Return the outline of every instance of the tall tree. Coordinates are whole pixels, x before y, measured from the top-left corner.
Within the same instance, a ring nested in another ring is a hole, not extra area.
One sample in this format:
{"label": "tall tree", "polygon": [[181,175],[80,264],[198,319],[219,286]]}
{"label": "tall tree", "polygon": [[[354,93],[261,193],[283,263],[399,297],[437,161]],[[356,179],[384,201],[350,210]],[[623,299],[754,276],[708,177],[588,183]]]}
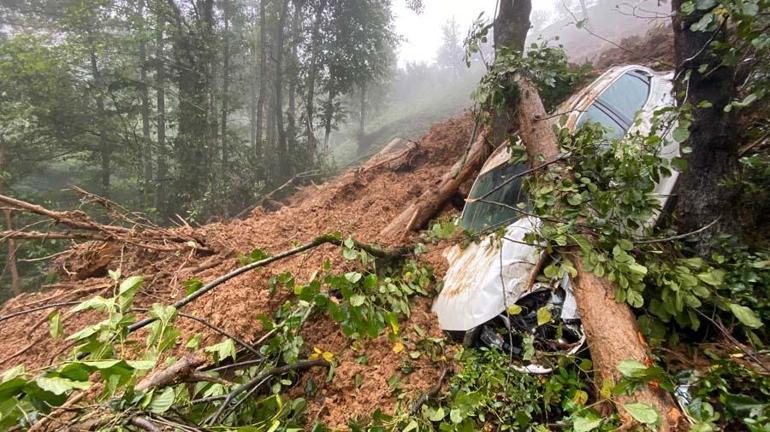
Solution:
{"label": "tall tree", "polygon": [[[725,18],[711,31],[694,27],[718,5],[713,3],[707,8],[698,7],[688,14],[682,12],[684,0],[672,0],[675,57],[677,66],[676,94],[680,104],[691,108],[690,134],[684,144],[693,150],[686,157],[688,167],[680,176],[677,187],[676,206],[677,223],[681,232],[700,231],[692,237],[696,242],[696,250],[703,256],[709,256],[714,238],[720,234],[736,234],[739,229],[739,219],[735,213],[736,209],[737,189],[725,185],[725,181],[736,171],[738,164],[738,140],[735,113],[725,109],[736,96],[734,67],[712,48],[727,43],[729,29]],[[713,226],[705,231],[698,230],[714,222]]]}

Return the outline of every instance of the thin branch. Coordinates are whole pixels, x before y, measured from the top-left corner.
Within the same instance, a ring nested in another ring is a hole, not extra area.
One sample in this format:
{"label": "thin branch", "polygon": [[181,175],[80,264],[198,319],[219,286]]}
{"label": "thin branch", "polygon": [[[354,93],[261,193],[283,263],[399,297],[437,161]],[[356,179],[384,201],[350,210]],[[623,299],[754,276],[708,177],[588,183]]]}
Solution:
{"label": "thin branch", "polygon": [[330,363],[322,359],[310,360],[300,361],[296,363],[274,368],[260,373],[254,378],[238,387],[228,394],[219,409],[207,419],[206,423],[212,424],[216,422],[233,399],[244,392],[248,391],[253,387],[266,378],[283,375],[292,371],[298,371],[308,369],[314,367],[329,367]]}
{"label": "thin branch", "polygon": [[660,243],[683,239],[691,236],[696,235],[709,229],[719,221],[721,217],[719,217],[710,223],[696,230],[689,232],[668,237],[662,238],[645,239],[641,240],[635,240],[634,242],[638,244],[645,244]]}

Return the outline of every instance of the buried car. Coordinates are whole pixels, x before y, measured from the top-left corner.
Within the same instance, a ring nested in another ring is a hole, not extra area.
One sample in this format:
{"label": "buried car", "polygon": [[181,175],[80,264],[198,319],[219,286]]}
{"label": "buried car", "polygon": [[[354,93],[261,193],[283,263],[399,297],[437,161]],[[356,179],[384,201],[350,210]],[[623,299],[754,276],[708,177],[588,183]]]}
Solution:
{"label": "buried car", "polygon": [[[529,167],[525,163],[511,163],[512,155],[509,147],[503,144],[489,157],[472,186],[460,220],[463,229],[474,234],[504,230],[505,236],[486,235],[479,241],[462,248],[456,244],[444,252],[449,264],[442,289],[433,306],[441,328],[452,333],[462,335],[466,344],[496,346],[522,358],[530,359],[534,350],[575,354],[585,342],[568,277],[547,283],[533,283],[539,270],[540,248],[525,241],[525,235],[536,229],[540,222],[535,216],[524,216],[516,210],[516,205],[527,200],[521,185]],[[661,108],[673,106],[672,73],[660,73],[641,66],[632,65],[612,68],[559,107],[556,112],[566,114],[565,127],[574,130],[588,121],[601,124],[609,138],[620,138],[631,132],[648,132],[654,111]],[[661,178],[654,191],[663,207],[675,184],[678,173],[673,170],[670,176]],[[669,159],[679,155],[679,145],[666,136],[660,156]],[[549,373],[551,369],[548,364],[537,364],[533,362],[521,369],[531,373]],[[537,311],[547,306],[550,323],[543,325]]]}

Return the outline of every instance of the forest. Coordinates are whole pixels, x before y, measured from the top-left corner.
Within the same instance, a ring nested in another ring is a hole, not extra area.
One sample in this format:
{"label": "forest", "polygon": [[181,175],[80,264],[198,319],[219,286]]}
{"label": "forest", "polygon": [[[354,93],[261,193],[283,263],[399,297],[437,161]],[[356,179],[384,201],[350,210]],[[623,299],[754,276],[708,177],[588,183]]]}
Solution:
{"label": "forest", "polygon": [[405,39],[398,14],[408,12],[429,26],[439,8],[460,8],[459,2],[422,0],[5,0],[0,1],[0,230],[0,430],[19,431],[528,431],[770,431],[770,1],[766,0],[573,0],[553,3],[552,10],[530,0],[493,0],[470,17],[450,18],[423,33],[441,35],[426,62],[403,61]]}

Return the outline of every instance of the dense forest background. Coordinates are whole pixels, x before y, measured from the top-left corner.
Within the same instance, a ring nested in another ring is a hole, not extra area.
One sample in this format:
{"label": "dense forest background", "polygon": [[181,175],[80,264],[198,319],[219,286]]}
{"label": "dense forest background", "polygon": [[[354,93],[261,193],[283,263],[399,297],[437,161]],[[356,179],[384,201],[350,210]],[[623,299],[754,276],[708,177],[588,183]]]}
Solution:
{"label": "dense forest background", "polygon": [[[390,0],[201,0],[189,1],[157,0],[8,0],[0,3],[0,162],[2,193],[58,208],[73,208],[82,204],[68,186],[75,185],[109,199],[160,224],[199,223],[235,216],[299,173],[305,181],[317,181],[362,158],[395,136],[415,137],[435,122],[470,106],[470,93],[484,70],[477,57],[470,68],[465,67],[462,31],[453,20],[444,24],[444,42],[433,63],[396,65],[395,50],[401,39],[395,34]],[[58,251],[63,242],[29,242],[14,244],[21,274],[39,276],[43,270],[35,259]],[[28,223],[11,214],[3,222],[8,229]],[[418,10],[419,3],[407,1],[407,5]]]}

